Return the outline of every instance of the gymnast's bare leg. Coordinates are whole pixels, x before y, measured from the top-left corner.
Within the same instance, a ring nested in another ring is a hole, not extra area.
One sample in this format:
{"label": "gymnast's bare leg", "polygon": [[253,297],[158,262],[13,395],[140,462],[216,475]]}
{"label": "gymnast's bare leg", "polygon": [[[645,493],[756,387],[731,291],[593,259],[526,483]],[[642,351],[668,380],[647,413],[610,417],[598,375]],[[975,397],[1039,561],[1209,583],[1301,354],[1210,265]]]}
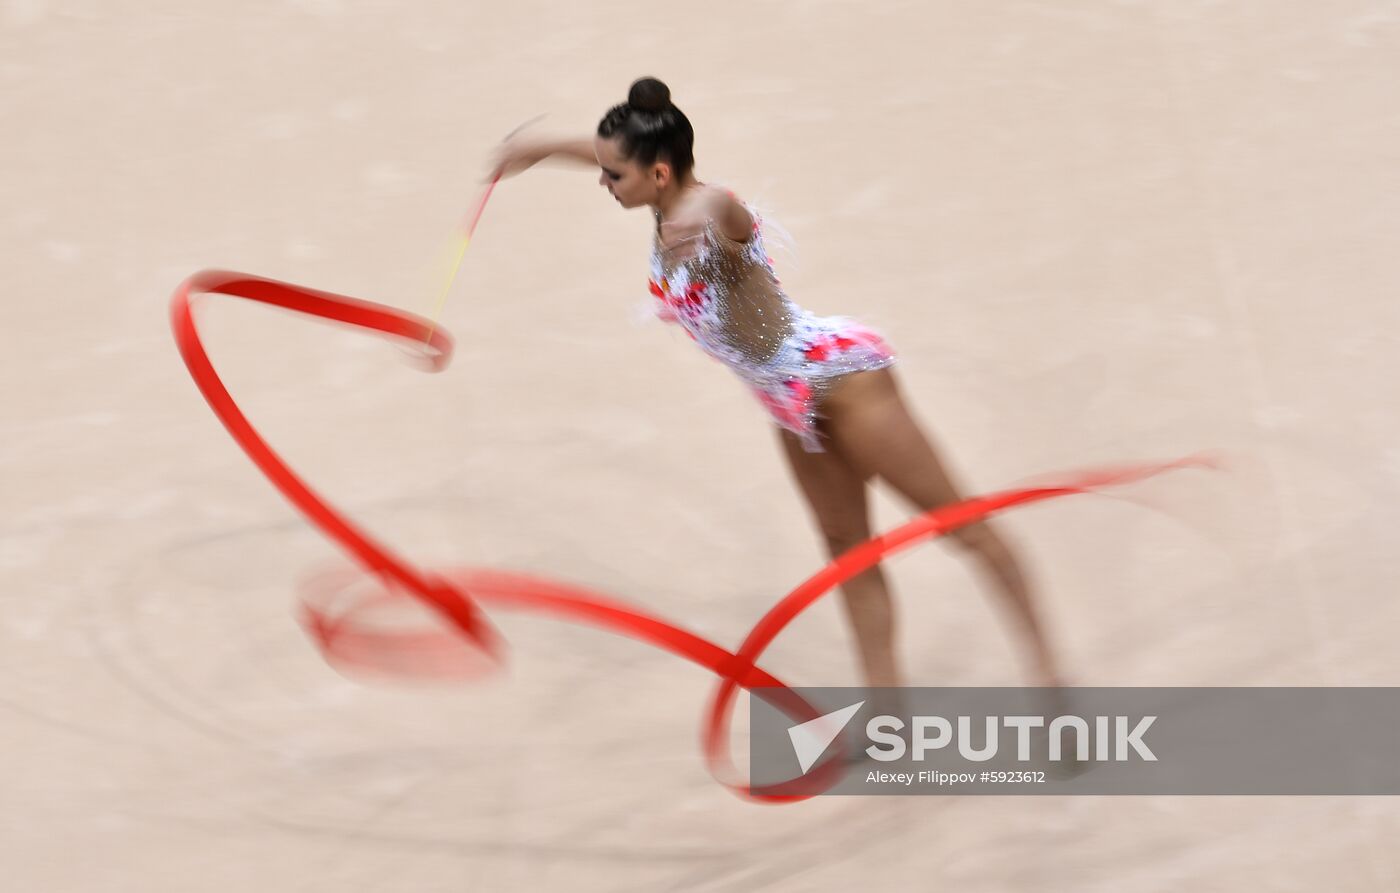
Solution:
{"label": "gymnast's bare leg", "polygon": [[[878,476],[921,512],[964,499],[946,471],[936,451],[907,408],[891,368],[854,373],[841,380],[821,405],[827,453],[803,453],[795,437],[784,432],[785,453],[833,556],[870,536],[865,483]],[[984,521],[962,528],[949,536],[972,558],[978,571],[998,595],[1029,658],[1028,672],[1033,685],[1062,686],[1059,668],[1021,565],[999,534]],[[886,579],[877,566],[849,582],[842,590],[870,686],[899,685],[893,646],[893,608]]]}
{"label": "gymnast's bare leg", "polygon": [[[815,523],[823,537],[828,555],[833,559],[871,537],[866,485],[869,477],[859,473],[837,452],[807,453],[794,433],[778,428],[790,469],[809,506]],[[855,634],[865,682],[870,687],[893,687],[901,684],[894,648],[894,613],[889,587],[879,564],[843,583],[841,590],[847,618]]]}

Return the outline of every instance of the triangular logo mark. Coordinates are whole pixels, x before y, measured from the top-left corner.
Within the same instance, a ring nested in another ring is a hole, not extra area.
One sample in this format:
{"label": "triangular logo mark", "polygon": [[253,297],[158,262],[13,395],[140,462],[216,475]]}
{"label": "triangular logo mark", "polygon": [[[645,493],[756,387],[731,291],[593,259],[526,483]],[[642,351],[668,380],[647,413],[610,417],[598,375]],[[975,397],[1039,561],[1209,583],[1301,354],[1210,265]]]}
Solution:
{"label": "triangular logo mark", "polygon": [[841,732],[863,705],[865,700],[789,728],[788,733],[803,774],[805,774]]}

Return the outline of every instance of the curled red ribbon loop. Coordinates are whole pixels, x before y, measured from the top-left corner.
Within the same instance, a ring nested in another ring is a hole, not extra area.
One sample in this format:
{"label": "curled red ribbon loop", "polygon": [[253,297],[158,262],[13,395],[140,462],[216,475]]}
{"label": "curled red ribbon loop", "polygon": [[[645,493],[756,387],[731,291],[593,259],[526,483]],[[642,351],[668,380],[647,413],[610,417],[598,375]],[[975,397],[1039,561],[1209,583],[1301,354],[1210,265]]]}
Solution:
{"label": "curled red ribbon loop", "polygon": [[[734,653],[680,627],[604,595],[571,584],[509,571],[467,568],[432,573],[421,570],[368,535],[303,482],[258,433],[226,390],[202,346],[194,321],[194,297],[214,293],[253,300],[401,339],[420,353],[430,371],[440,371],[449,361],[454,343],[445,331],[421,318],[384,305],[236,272],[208,270],[194,274],[176,289],[169,308],[177,345],[194,381],[219,419],[260,470],[292,503],[378,582],[373,592],[356,593],[352,587],[365,578],[352,574],[324,575],[310,583],[303,604],[303,624],[328,661],[347,667],[369,667],[396,674],[457,675],[504,660],[504,643],[479,606],[487,602],[506,609],[533,611],[602,628],[652,644],[708,669],[720,679],[703,722],[702,746],[711,775],[738,795],[765,802],[791,802],[822,792],[838,781],[843,767],[838,742],[826,760],[804,775],[784,783],[757,788],[740,778],[729,749],[729,721],[739,689],[764,688],[763,696],[801,723],[820,713],[755,662],[788,624],[830,590],[894,553],[1018,505],[1140,480],[1169,469],[1213,464],[1202,458],[1079,473],[1055,484],[991,494],[940,507],[847,552],[795,588],[763,616]],[[454,630],[392,632],[375,628],[368,619],[377,609],[406,599],[430,608],[446,619]]]}

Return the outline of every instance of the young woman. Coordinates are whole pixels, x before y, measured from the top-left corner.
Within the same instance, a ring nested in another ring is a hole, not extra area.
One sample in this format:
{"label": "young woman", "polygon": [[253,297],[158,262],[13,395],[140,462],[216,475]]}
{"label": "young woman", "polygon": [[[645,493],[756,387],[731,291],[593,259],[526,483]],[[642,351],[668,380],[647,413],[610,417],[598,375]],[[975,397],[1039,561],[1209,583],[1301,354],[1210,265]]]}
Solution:
{"label": "young woman", "polygon": [[[657,224],[651,256],[651,288],[660,317],[680,325],[701,349],[723,362],[750,386],[775,423],[787,461],[833,559],[871,536],[867,483],[878,476],[921,512],[962,498],[935,451],[907,408],[891,366],[895,357],[878,334],[846,317],[818,317],[797,305],[782,291],[764,247],[761,220],[729,191],[702,183],[694,173],[692,125],[670,99],[668,86],[651,77],[633,83],[627,101],[608,110],[592,138],[559,141],[514,134],[501,145],[493,162],[493,176],[512,176],[547,158],[572,159],[601,170],[599,182],[623,208],[650,207]],[[951,534],[994,584],[1026,645],[1033,684],[1062,685],[1055,661],[1018,562],[1001,538],[984,521]],[[885,575],[877,565],[841,587],[846,611],[857,640],[867,686],[900,686],[902,682],[893,645],[893,607]]]}

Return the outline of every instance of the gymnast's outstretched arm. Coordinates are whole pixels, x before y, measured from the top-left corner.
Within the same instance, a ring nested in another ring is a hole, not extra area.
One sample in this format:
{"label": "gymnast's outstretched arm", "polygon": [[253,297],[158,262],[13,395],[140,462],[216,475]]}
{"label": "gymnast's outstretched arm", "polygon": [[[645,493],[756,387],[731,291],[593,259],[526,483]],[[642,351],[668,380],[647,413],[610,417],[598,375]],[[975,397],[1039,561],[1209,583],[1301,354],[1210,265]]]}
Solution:
{"label": "gymnast's outstretched arm", "polygon": [[599,164],[595,151],[593,137],[571,138],[547,138],[531,135],[513,134],[505,139],[498,147],[491,162],[488,180],[513,176],[548,158],[557,158],[585,165],[597,169]]}

